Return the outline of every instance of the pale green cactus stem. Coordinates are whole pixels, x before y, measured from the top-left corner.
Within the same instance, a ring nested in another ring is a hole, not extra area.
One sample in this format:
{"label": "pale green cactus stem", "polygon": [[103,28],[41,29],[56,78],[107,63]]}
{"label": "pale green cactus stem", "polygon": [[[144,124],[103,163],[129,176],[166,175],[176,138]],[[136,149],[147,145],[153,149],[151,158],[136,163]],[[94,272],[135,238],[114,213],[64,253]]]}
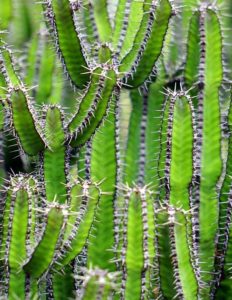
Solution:
{"label": "pale green cactus stem", "polygon": [[7,197],[5,203],[5,208],[3,218],[3,228],[1,244],[1,266],[3,263],[4,270],[3,277],[5,280],[6,285],[1,288],[2,295],[0,296],[10,299],[20,298],[24,299],[26,291],[25,287],[26,285],[26,277],[22,269],[23,263],[29,253],[35,237],[35,232],[32,223],[35,217],[34,202],[33,204],[34,198],[31,189],[32,184],[35,190],[36,188],[33,178],[22,176],[11,178],[7,193]]}
{"label": "pale green cactus stem", "polygon": [[67,202],[67,190],[66,186],[67,182],[66,175],[67,171],[66,160],[66,156],[67,148],[65,144],[66,137],[63,125],[64,118],[63,114],[59,108],[55,106],[54,106],[44,108],[45,114],[45,135],[46,139],[49,143],[48,148],[45,149],[43,155],[43,167],[44,183],[47,202],[48,201],[52,202],[55,201],[63,204]]}
{"label": "pale green cactus stem", "polygon": [[[158,257],[160,284],[157,288],[158,292],[165,297],[183,297],[186,299],[197,299],[199,274],[199,268],[196,263],[196,254],[194,251],[194,243],[193,232],[190,207],[192,208],[191,199],[189,193],[189,187],[192,181],[193,173],[194,135],[194,118],[193,109],[190,96],[184,91],[173,91],[168,90],[167,93],[168,98],[165,102],[164,115],[164,119],[161,130],[161,140],[163,139],[166,143],[161,148],[161,154],[162,164],[160,164],[159,176],[165,176],[160,178],[164,185],[159,196],[161,203],[160,213],[157,212],[157,249],[158,253],[163,253],[163,257]],[[169,277],[169,281],[163,279],[171,267],[172,271]],[[179,216],[180,206],[184,214]],[[172,262],[167,259],[169,256],[173,257]],[[189,217],[182,217],[188,212]],[[170,224],[169,228],[163,225]],[[186,240],[182,239],[186,234]],[[186,258],[187,262],[183,263]]]}
{"label": "pale green cactus stem", "polygon": [[[55,35],[57,50],[62,59],[65,68],[68,74],[73,85],[77,87],[84,88],[85,84],[87,83],[89,78],[87,65],[84,57],[81,50],[81,45],[80,40],[76,32],[75,26],[73,20],[73,13],[70,4],[68,0],[54,0],[52,1],[46,1],[44,5],[47,18],[51,25]],[[65,22],[66,26],[62,26]]]}
{"label": "pale green cactus stem", "polygon": [[57,246],[60,242],[60,236],[63,230],[64,224],[64,218],[66,211],[61,205],[55,203],[53,204],[49,204],[45,211],[44,211],[46,219],[46,226],[42,236],[40,240],[36,246],[33,250],[23,267],[24,272],[32,277],[37,279],[41,277],[48,269],[53,259],[54,254]]}
{"label": "pale green cactus stem", "polygon": [[232,115],[231,102],[230,107],[228,115],[229,138],[228,139],[228,153],[226,165],[226,171],[222,186],[220,192],[219,203],[220,207],[219,216],[218,241],[217,239],[215,262],[215,271],[214,280],[211,286],[211,292],[212,296],[216,296],[220,297],[221,292],[223,298],[223,287],[227,287],[229,293],[230,289],[231,291],[229,281],[230,283],[231,256],[231,225],[230,227],[231,219],[231,181],[231,153],[232,155],[231,148],[232,144],[231,135],[231,127]]}
{"label": "pale green cactus stem", "polygon": [[154,258],[155,254],[154,247],[154,240],[153,236],[154,232],[154,212],[153,201],[151,193],[144,187],[135,186],[134,188],[125,187],[123,203],[123,215],[121,254],[121,260],[120,265],[122,266],[121,293],[121,299],[146,299],[151,296],[152,284],[152,270],[154,266]]}
{"label": "pale green cactus stem", "polygon": [[[170,4],[168,0],[160,0],[157,7],[153,1],[144,2],[144,13],[142,21],[139,29],[136,35],[133,46],[131,50],[123,59],[119,68],[119,71],[125,74],[128,79],[126,82],[129,87],[137,87],[143,84],[149,77],[152,73],[155,63],[159,56],[163,46],[163,42],[171,15],[172,9]],[[148,58],[152,57],[152,59]]]}
{"label": "pale green cactus stem", "polygon": [[[223,72],[222,67],[222,41],[220,23],[216,12],[206,7],[202,4],[201,10],[193,16],[191,23],[192,30],[196,32],[194,36],[190,30],[189,52],[198,38],[201,46],[196,49],[196,60],[190,69],[191,52],[188,53],[186,75],[188,70],[192,70],[191,81],[196,80],[198,84],[198,116],[196,138],[197,147],[196,150],[196,174],[198,178],[195,184],[195,204],[199,210],[199,256],[201,271],[201,278],[207,284],[206,288],[200,289],[200,295],[205,298],[209,291],[209,284],[212,279],[214,270],[213,264],[215,251],[215,242],[217,230],[218,210],[218,197],[216,187],[222,170],[221,147],[221,134],[220,119],[219,96],[219,88],[221,84]],[[199,73],[196,74],[196,67],[199,66]],[[195,75],[199,76],[194,79]]]}
{"label": "pale green cactus stem", "polygon": [[166,206],[163,206],[155,211],[156,219],[157,247],[158,255],[158,261],[159,265],[158,269],[159,283],[155,288],[156,296],[162,296],[170,299],[174,297],[189,299],[197,299],[198,285],[195,274],[191,246],[192,248],[191,223],[190,219],[191,215],[188,212],[170,205]]}
{"label": "pale green cactus stem", "polygon": [[[98,209],[96,213],[96,219],[93,226],[89,240],[90,242],[88,255],[89,265],[93,265],[111,271],[115,271],[115,265],[112,261],[114,257],[114,208],[117,207],[116,197],[117,193],[118,176],[119,168],[117,155],[119,146],[118,142],[119,134],[117,105],[119,104],[115,102],[119,100],[117,94],[110,103],[108,116],[94,137],[92,144],[91,165],[91,172],[92,180],[97,182],[102,181],[101,186],[102,195],[101,196]],[[97,168],[100,164],[103,168]]]}
{"label": "pale green cactus stem", "polygon": [[71,198],[69,211],[68,215],[67,224],[64,232],[63,241],[61,246],[56,253],[56,256],[54,260],[55,264],[55,268],[59,270],[64,266],[70,263],[82,250],[86,243],[92,225],[94,221],[96,211],[101,197],[101,193],[99,187],[87,181],[82,182],[84,183],[77,183],[72,186],[70,190],[70,198]]}

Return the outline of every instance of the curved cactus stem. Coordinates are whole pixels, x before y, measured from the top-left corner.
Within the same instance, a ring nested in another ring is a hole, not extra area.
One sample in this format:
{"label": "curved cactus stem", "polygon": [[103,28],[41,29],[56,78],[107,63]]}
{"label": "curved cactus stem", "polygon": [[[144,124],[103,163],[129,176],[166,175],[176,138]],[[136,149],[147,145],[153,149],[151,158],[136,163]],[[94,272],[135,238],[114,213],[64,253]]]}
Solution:
{"label": "curved cactus stem", "polygon": [[32,107],[29,101],[28,97],[23,89],[18,88],[12,90],[9,96],[9,103],[11,110],[11,116],[14,127],[14,130],[19,139],[21,145],[24,151],[29,155],[37,155],[40,151],[44,149],[45,144],[38,130],[39,126],[36,120],[35,112],[34,112]]}
{"label": "curved cactus stem", "polygon": [[[154,13],[155,6],[152,2],[150,5],[146,3],[144,5],[150,7],[144,9],[144,18],[141,24],[140,29],[137,34],[135,38],[135,45],[132,49],[122,61],[118,71],[129,74],[130,75],[126,75],[128,87],[137,87],[143,84],[149,77],[153,71],[154,65],[160,54],[163,46],[163,42],[167,29],[170,17],[171,17],[172,8],[168,0],[160,0],[160,2]],[[148,24],[145,30],[144,28],[144,24]]]}
{"label": "curved cactus stem", "polygon": [[62,207],[54,204],[54,207],[48,208],[45,212],[47,216],[46,226],[42,236],[39,242],[32,253],[29,257],[27,262],[24,264],[23,268],[26,274],[29,274],[33,278],[39,278],[47,271],[49,267],[52,262],[57,245],[59,242],[59,238],[63,230],[64,218],[64,211]]}
{"label": "curved cactus stem", "polygon": [[92,185],[84,181],[82,189],[80,184],[74,185],[71,190],[71,205],[67,222],[68,226],[64,232],[64,240],[57,254],[59,256],[55,259],[56,261],[56,269],[59,269],[71,262],[81,251],[83,248],[89,235],[90,230],[94,219],[100,194],[99,195],[99,190],[96,186]]}
{"label": "curved cactus stem", "polygon": [[[94,113],[97,108],[102,96],[107,75],[106,75],[104,70],[100,67],[98,67],[92,70],[91,80],[89,83],[84,95],[78,104],[77,110],[70,120],[68,125],[68,129],[71,135],[75,135],[78,131],[82,131],[86,124],[90,123],[91,119],[96,118]],[[99,50],[98,56],[101,63],[109,62],[111,57],[111,53],[108,47],[104,45],[102,45]]]}
{"label": "curved cactus stem", "polygon": [[150,15],[151,22],[153,22],[153,15],[155,7],[156,7],[152,1],[153,0],[150,0],[143,4],[143,17],[141,21],[140,27],[136,35],[133,46],[129,53],[125,56],[121,62],[121,67],[120,65],[119,69],[123,74],[121,75],[124,75],[131,70],[132,67],[138,55],[140,48],[140,44],[143,40],[146,33],[146,31],[149,26],[149,13]]}
{"label": "curved cactus stem", "polygon": [[81,126],[84,119],[88,117],[88,113],[90,112],[94,112],[97,103],[96,102],[96,98],[100,98],[98,96],[99,91],[101,93],[103,86],[105,78],[102,75],[102,68],[98,68],[92,71],[91,80],[86,90],[84,95],[80,101],[77,111],[73,116],[68,125],[68,129],[71,134],[72,134]]}
{"label": "curved cactus stem", "polygon": [[109,17],[107,8],[108,4],[106,0],[94,0],[93,3],[94,16],[96,24],[98,30],[99,38],[101,42],[109,42],[111,38],[112,34],[112,30]]}
{"label": "curved cactus stem", "polygon": [[115,265],[109,260],[112,260],[114,256],[113,252],[114,238],[114,211],[116,188],[118,176],[118,162],[117,158],[118,142],[118,130],[117,128],[118,116],[115,112],[115,101],[118,101],[117,97],[112,99],[109,109],[109,113],[100,129],[93,138],[92,145],[91,168],[91,179],[97,182],[102,181],[101,186],[101,192],[102,190],[95,221],[89,239],[90,243],[88,247],[88,261],[89,265],[97,266],[110,271],[115,271]]}
{"label": "curved cactus stem", "polygon": [[126,1],[123,0],[119,2],[116,16],[115,21],[115,26],[112,39],[113,46],[117,55],[118,55],[121,60],[130,51],[133,46],[136,35],[140,27],[141,22],[143,17],[143,1],[130,1],[132,0]]}
{"label": "curved cactus stem", "polygon": [[58,49],[58,53],[61,55],[64,66],[67,71],[70,78],[73,84],[78,88],[84,88],[89,79],[88,68],[84,57],[82,52],[80,40],[76,31],[73,19],[73,13],[70,5],[69,0],[52,0],[45,3],[46,10],[46,14],[50,22],[54,32],[56,45]]}
{"label": "curved cactus stem", "polygon": [[107,113],[107,109],[109,106],[110,99],[112,98],[112,94],[116,84],[116,75],[114,70],[108,70],[104,76],[104,82],[99,86],[99,90],[97,92],[97,97],[95,97],[94,105],[95,109],[91,108],[91,109],[78,128],[74,133],[71,143],[71,146],[76,147],[83,145],[87,140],[89,140],[101,123],[103,119]]}
{"label": "curved cactus stem", "polygon": [[59,203],[65,203],[67,198],[67,190],[66,186],[67,182],[66,175],[66,158],[65,158],[67,150],[65,144],[65,132],[63,126],[63,115],[59,108],[55,106],[46,107],[46,113],[45,134],[46,140],[49,141],[49,148],[44,149],[43,160],[43,167],[45,186],[46,195],[47,201],[55,201]]}
{"label": "curved cactus stem", "polygon": [[170,21],[165,39],[163,51],[162,52],[163,56],[163,60],[167,74],[169,75],[169,78],[175,78],[175,76],[181,74],[182,76],[183,67],[185,63],[186,57],[186,49],[190,45],[186,43],[189,27],[190,20],[194,11],[195,11],[198,6],[198,0],[181,0],[181,2],[177,3],[174,1],[170,2],[173,4],[173,16]]}

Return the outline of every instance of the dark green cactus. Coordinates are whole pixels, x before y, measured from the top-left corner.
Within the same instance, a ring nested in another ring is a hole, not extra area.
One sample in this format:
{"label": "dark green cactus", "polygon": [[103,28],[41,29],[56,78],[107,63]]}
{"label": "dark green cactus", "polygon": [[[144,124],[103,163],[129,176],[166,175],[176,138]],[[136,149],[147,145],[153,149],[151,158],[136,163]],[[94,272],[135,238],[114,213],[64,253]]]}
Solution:
{"label": "dark green cactus", "polygon": [[151,299],[181,299],[192,300],[231,299],[232,291],[231,273],[232,255],[232,202],[231,131],[232,126],[231,91],[231,45],[227,33],[231,28],[231,5],[229,0],[208,1],[184,0],[113,1],[97,0],[46,0],[42,3],[26,0],[2,0],[0,11],[0,175],[1,188],[0,229],[0,299],[123,299],[128,300]]}

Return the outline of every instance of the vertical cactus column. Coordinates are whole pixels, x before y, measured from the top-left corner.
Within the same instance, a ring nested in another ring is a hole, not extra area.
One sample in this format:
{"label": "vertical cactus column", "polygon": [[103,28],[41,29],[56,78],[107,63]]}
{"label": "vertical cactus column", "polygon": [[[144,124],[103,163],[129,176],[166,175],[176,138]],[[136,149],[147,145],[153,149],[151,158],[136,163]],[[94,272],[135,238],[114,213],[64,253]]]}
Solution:
{"label": "vertical cactus column", "polygon": [[152,285],[152,275],[154,264],[154,256],[155,256],[153,235],[154,233],[154,215],[153,200],[150,192],[144,187],[136,186],[132,188],[125,188],[124,197],[123,219],[122,230],[121,260],[122,272],[121,299],[146,299],[151,297]]}
{"label": "vertical cactus column", "polygon": [[[194,187],[194,205],[199,206],[199,256],[201,271],[201,277],[206,286],[200,292],[202,296],[208,294],[210,281],[212,280],[214,269],[215,242],[216,238],[218,217],[218,195],[216,187],[222,170],[221,147],[221,133],[220,118],[219,95],[219,88],[221,84],[223,72],[222,67],[222,39],[219,19],[216,12],[207,7],[207,5],[202,4],[200,10],[194,14],[191,21],[189,37],[189,48],[186,66],[186,75],[188,79],[188,83],[195,82],[198,84],[198,113],[196,143],[196,173],[197,177]],[[197,46],[194,56],[193,49],[193,45],[197,45],[199,40],[199,46]],[[193,54],[194,59],[191,59]]]}
{"label": "vertical cactus column", "polygon": [[[193,109],[191,99],[185,91],[175,92],[168,91],[168,96],[164,113],[167,119],[167,123],[162,125],[162,134],[166,140],[166,144],[162,145],[161,152],[165,153],[164,174],[164,188],[160,195],[160,208],[157,209],[156,222],[158,261],[159,265],[158,270],[158,275],[160,279],[160,283],[158,287],[158,293],[166,297],[183,297],[186,299],[197,299],[199,275],[199,267],[197,263],[194,251],[194,232],[192,224],[192,215],[191,209],[193,205],[191,199],[189,192],[189,187],[192,181],[193,175],[194,135],[194,120]],[[169,280],[165,279],[168,275]]]}
{"label": "vertical cactus column", "polygon": [[26,276],[22,269],[22,265],[28,254],[35,238],[35,233],[33,223],[35,219],[34,216],[35,212],[34,207],[34,198],[31,191],[31,186],[35,191],[36,187],[32,178],[28,178],[21,176],[16,178],[12,178],[8,188],[3,219],[3,227],[1,243],[1,259],[3,262],[3,266],[4,270],[3,277],[5,283],[1,289],[2,297],[6,297],[8,299],[13,299],[17,297],[24,299],[25,297]]}

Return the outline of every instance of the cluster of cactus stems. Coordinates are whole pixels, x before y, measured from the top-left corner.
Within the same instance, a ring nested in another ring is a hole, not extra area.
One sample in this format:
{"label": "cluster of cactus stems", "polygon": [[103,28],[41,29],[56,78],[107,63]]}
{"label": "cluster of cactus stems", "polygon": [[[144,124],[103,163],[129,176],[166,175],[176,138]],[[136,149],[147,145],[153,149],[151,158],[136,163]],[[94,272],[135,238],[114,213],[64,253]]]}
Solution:
{"label": "cluster of cactus stems", "polygon": [[230,40],[232,5],[228,0],[120,0],[116,1],[96,0],[45,0],[41,2],[22,0],[1,0],[0,9],[0,258],[0,299],[83,299],[87,300],[114,299],[136,300],[143,299],[184,299],[189,300],[232,299],[232,116],[231,95],[232,61]]}

